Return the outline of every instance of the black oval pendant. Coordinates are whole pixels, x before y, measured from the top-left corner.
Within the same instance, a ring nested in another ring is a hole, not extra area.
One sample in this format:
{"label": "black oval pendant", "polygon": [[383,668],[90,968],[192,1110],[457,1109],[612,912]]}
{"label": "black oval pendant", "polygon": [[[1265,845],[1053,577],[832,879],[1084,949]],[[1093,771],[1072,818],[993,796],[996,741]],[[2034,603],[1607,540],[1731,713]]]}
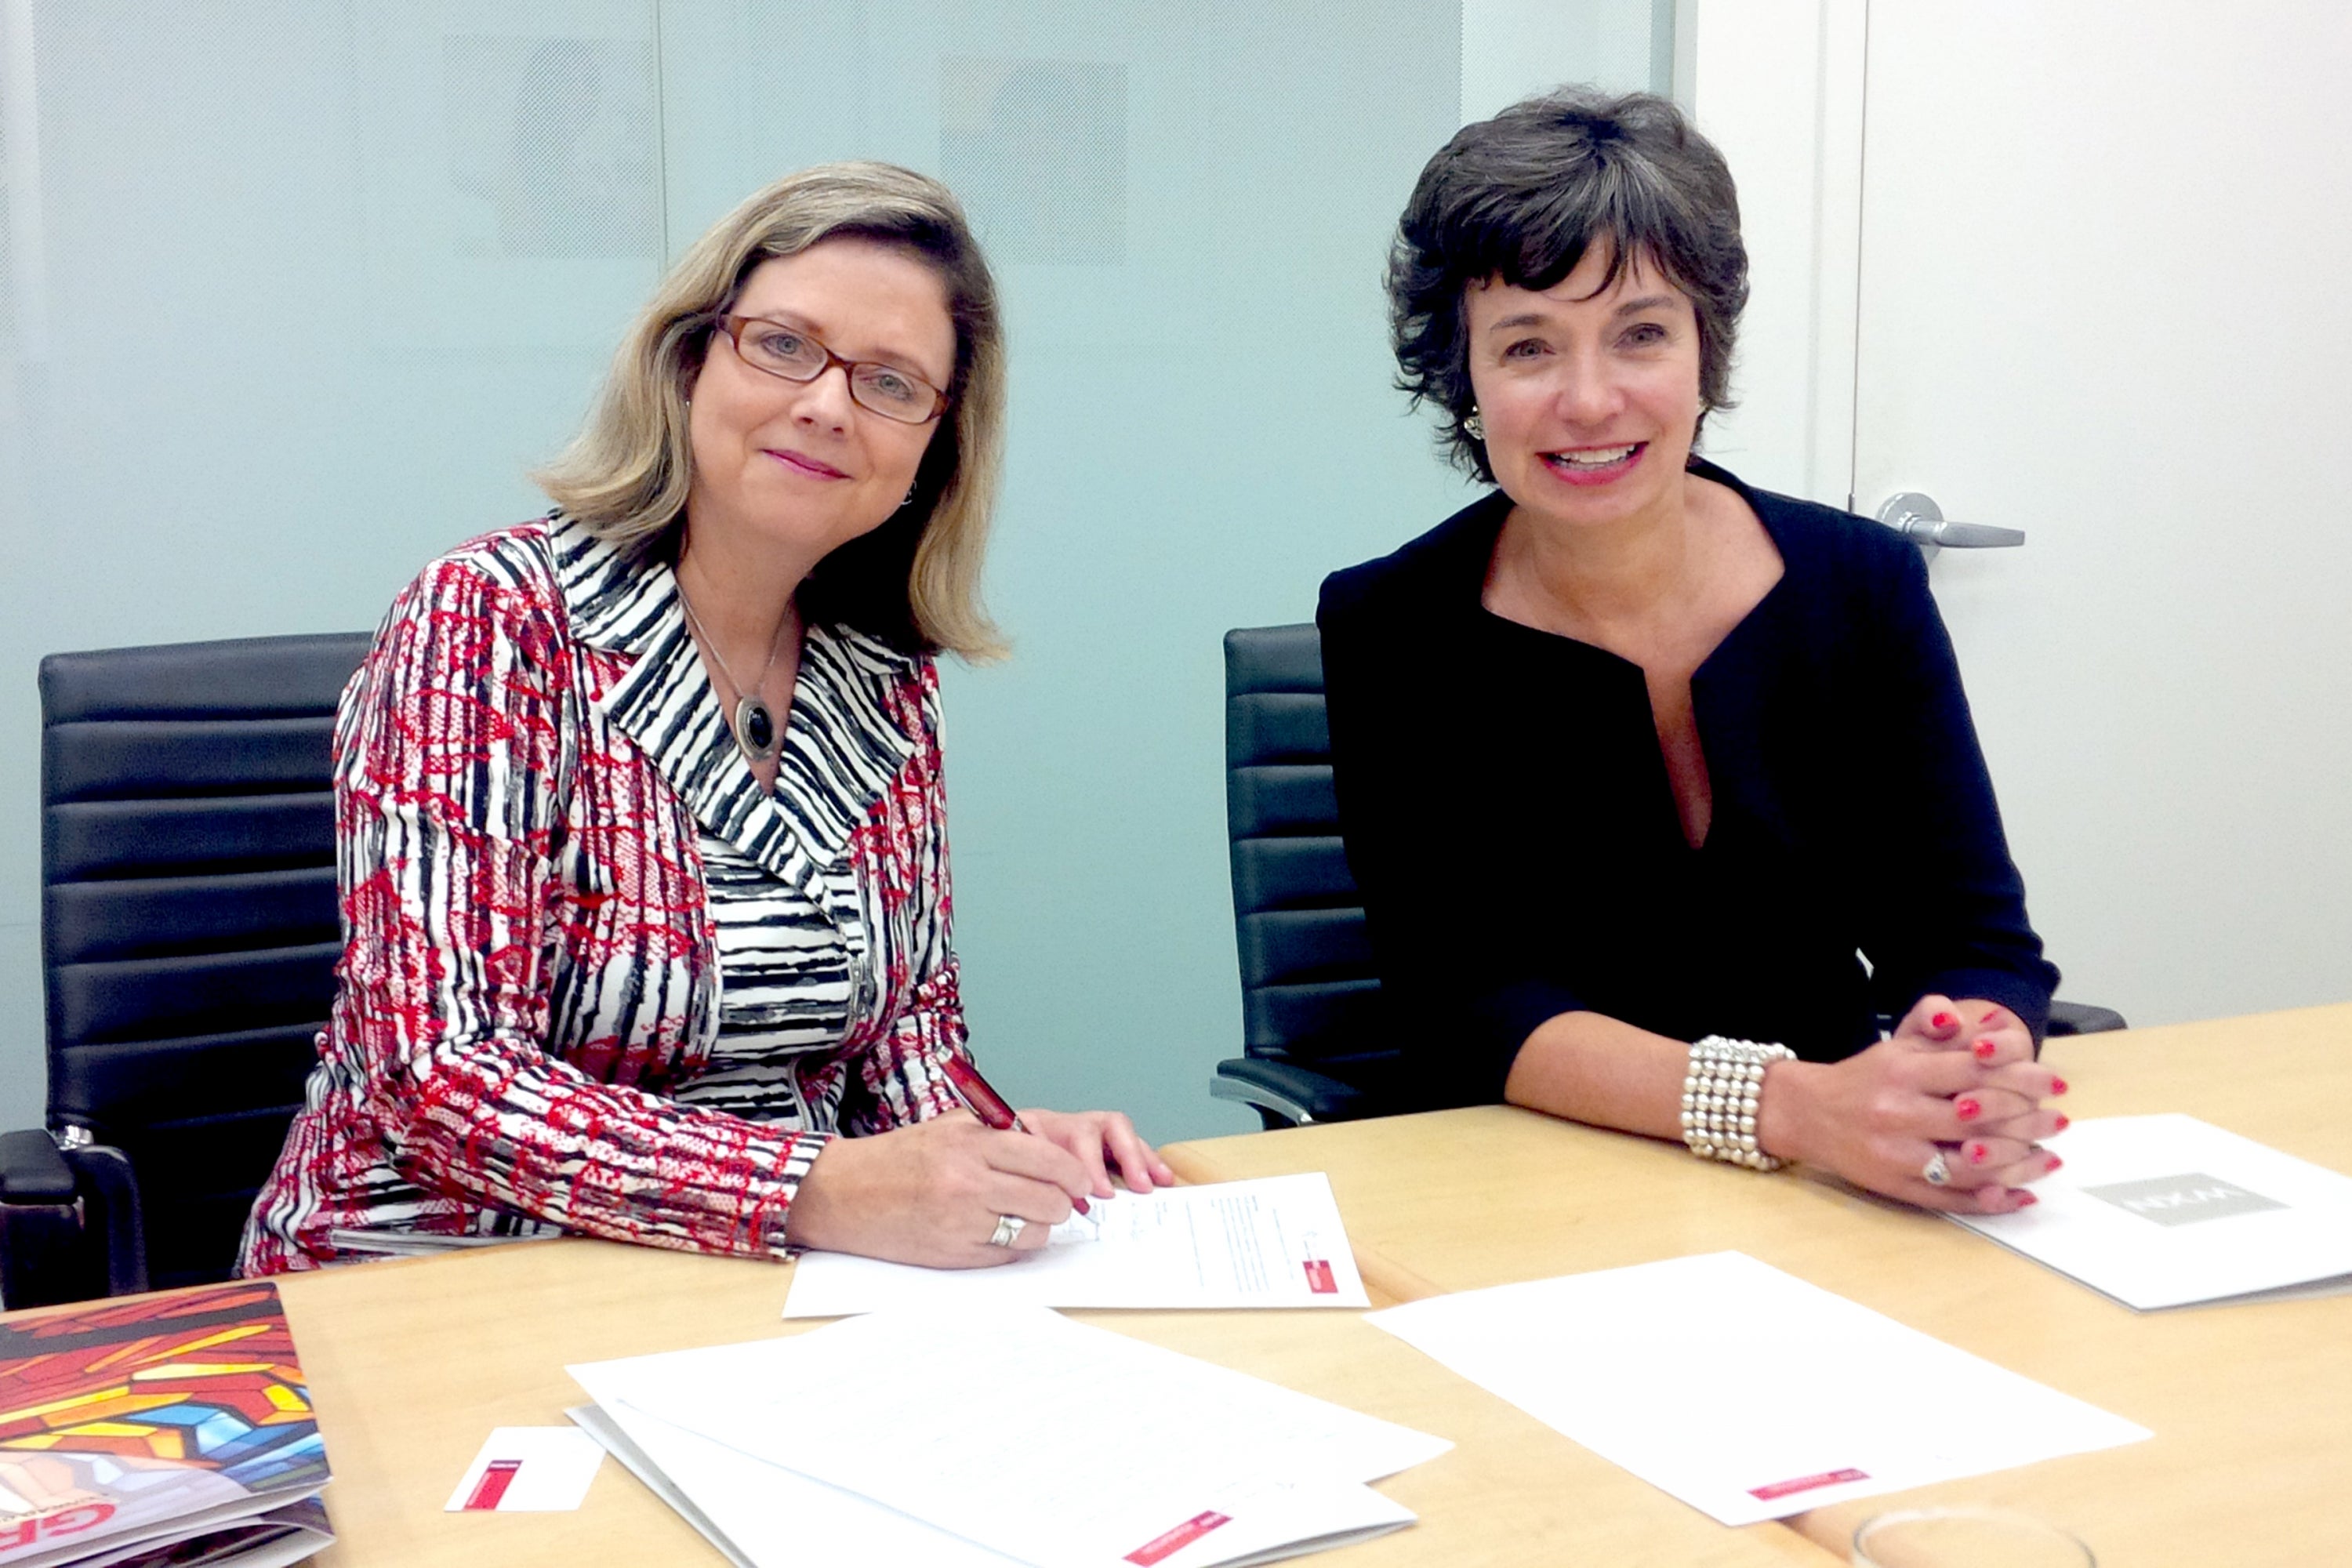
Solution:
{"label": "black oval pendant", "polygon": [[743,748],[756,757],[763,758],[774,746],[776,736],[772,715],[765,704],[756,698],[745,698],[739,703],[736,717],[737,735]]}

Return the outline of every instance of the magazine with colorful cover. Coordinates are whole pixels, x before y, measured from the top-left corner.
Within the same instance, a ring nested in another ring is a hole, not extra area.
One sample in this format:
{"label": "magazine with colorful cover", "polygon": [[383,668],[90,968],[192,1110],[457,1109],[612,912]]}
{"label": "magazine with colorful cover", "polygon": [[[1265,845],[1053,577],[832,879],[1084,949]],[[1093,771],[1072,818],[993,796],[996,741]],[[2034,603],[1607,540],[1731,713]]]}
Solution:
{"label": "magazine with colorful cover", "polygon": [[167,1295],[119,1299],[0,1321],[0,1568],[278,1568],[312,1555],[332,1541],[318,1494],[329,1479],[325,1451],[274,1284],[256,1281]]}

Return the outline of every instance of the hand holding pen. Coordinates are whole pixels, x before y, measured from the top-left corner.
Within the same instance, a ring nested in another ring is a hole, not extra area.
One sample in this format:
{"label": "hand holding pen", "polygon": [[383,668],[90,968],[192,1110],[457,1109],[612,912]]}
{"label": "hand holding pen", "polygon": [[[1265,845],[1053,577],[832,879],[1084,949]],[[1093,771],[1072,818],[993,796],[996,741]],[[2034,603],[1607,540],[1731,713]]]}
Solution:
{"label": "hand holding pen", "polygon": [[[980,1075],[976,1068],[961,1057],[950,1057],[945,1063],[945,1074],[959,1097],[984,1126],[998,1131],[1011,1131],[1034,1136],[1002,1096]],[[1014,1216],[1005,1216],[994,1245],[1009,1246],[1023,1226]],[[1079,1215],[1090,1212],[1086,1196],[1073,1194],[1071,1204]],[[1002,1234],[1008,1226],[1012,1235]]]}
{"label": "hand holding pen", "polygon": [[1173,1183],[1173,1173],[1118,1113],[1033,1110],[1020,1117],[959,1056],[941,1070],[973,1110],[973,1117],[937,1116],[872,1135],[833,1137],[803,1177],[785,1218],[785,1239],[792,1244],[933,1267],[964,1268],[1003,1264],[1046,1244],[1050,1231],[1092,1196],[1109,1197],[1114,1169],[1137,1192]]}
{"label": "hand holding pen", "polygon": [[[1037,1110],[1030,1113],[1036,1125],[1026,1123],[962,1056],[950,1056],[943,1069],[959,1096],[983,1124],[996,1131],[1015,1131],[1037,1135],[1075,1155],[1087,1169],[1095,1197],[1109,1197],[1115,1194],[1114,1172],[1136,1193],[1147,1193],[1160,1185],[1174,1185],[1175,1173],[1137,1133],[1128,1117],[1116,1111],[1068,1113]],[[1089,1211],[1084,1197],[1076,1197],[1073,1205],[1081,1215]]]}

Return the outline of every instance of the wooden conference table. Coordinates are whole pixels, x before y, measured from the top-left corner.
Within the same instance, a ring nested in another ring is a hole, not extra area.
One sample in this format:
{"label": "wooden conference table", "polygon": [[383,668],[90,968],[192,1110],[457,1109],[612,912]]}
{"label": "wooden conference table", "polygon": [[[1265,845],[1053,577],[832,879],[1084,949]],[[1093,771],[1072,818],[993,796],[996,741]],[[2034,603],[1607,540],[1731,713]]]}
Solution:
{"label": "wooden conference table", "polygon": [[[563,1239],[432,1258],[379,1262],[283,1279],[280,1286],[335,1475],[325,1498],[341,1540],[317,1561],[332,1568],[587,1568],[600,1564],[720,1564],[721,1557],[623,1468],[608,1460],[579,1512],[508,1514],[441,1512],[470,1458],[497,1425],[564,1425],[563,1409],[585,1398],[562,1370],[566,1363],[802,1331],[814,1324],[780,1321],[790,1273],[778,1266]],[[1349,1568],[1401,1564],[1688,1564],[1697,1568],[1826,1568],[1839,1561],[1777,1524],[1727,1531],[1457,1377],[1349,1311],[1076,1313],[1111,1328],[1455,1440],[1456,1448],[1381,1486],[1422,1516],[1417,1527],[1312,1561]],[[1102,1412],[1097,1421],[1105,1462],[1150,1463],[1149,1413]],[[989,1440],[987,1412],[971,1411],[974,1442]]]}
{"label": "wooden conference table", "polygon": [[[1916,1498],[2006,1503],[2073,1529],[2094,1544],[2102,1565],[2352,1562],[2352,1514],[2337,1495],[2352,1468],[2352,1297],[2139,1316],[1944,1222],[1801,1173],[1765,1177],[1694,1160],[1677,1148],[1496,1108],[1179,1144],[1168,1157],[1192,1180],[1328,1170],[1375,1301],[1734,1247],[2151,1427],[2154,1441],[1927,1489]],[[779,1321],[790,1272],[779,1267],[568,1240],[293,1276],[281,1284],[336,1475],[326,1497],[342,1540],[320,1562],[341,1567],[719,1563],[688,1526],[616,1465],[606,1463],[582,1510],[559,1514],[445,1514],[441,1506],[491,1426],[556,1424],[582,1396],[563,1364],[800,1331]],[[1356,1564],[1827,1564],[1843,1562],[1853,1524],[1888,1499],[1736,1531],[1720,1527],[1345,1312],[1084,1314],[1105,1325],[1456,1440],[1454,1450],[1381,1487],[1422,1515],[1416,1528],[1313,1561]],[[2076,1116],[2181,1109],[2336,1169],[2352,1168],[2352,1005],[2053,1043]],[[1149,1452],[1112,1413],[1101,1422],[1106,1460]]]}
{"label": "wooden conference table", "polygon": [[[2352,1296],[2138,1314],[1945,1221],[1800,1172],[1767,1177],[1693,1159],[1676,1146],[1612,1135],[1503,1107],[1177,1145],[1168,1156],[1188,1181],[1212,1181],[1314,1169],[1328,1172],[1367,1282],[1402,1299],[1722,1249],[1736,1249],[2152,1429],[2154,1440],[1794,1517],[1789,1523],[1843,1559],[1859,1521],[1896,1505],[1982,1503],[2015,1508],[2071,1530],[2092,1546],[2102,1568],[2352,1563]],[[2352,1174],[2352,1005],[2053,1041],[2044,1055],[2069,1079],[2068,1112],[2081,1117],[2182,1110],[2326,1167]]]}

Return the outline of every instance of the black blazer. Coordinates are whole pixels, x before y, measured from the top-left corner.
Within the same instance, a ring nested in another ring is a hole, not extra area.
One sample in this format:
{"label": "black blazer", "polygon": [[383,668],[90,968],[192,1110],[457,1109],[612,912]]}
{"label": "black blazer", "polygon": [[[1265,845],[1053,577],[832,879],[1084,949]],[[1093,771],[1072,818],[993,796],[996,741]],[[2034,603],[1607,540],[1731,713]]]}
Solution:
{"label": "black blazer", "polygon": [[1696,852],[1684,839],[1640,668],[1611,653],[1490,615],[1479,596],[1508,498],[1493,493],[1391,554],[1331,575],[1318,607],[1340,821],[1411,1082],[1430,1104],[1495,1102],[1528,1033],[1551,1016],[1586,1008],[1685,1041],[1711,1034],[1784,1043],[1810,1060],[1839,1059],[1874,1041],[1877,1014],[1900,1015],[1928,992],[2002,1003],[2041,1037],[2057,977],[2031,927],[1950,646],[1916,548],[1885,528],[1819,505],[1750,489],[1723,469],[1695,461],[1694,471],[1734,488],[1757,512],[1783,558],[1784,575],[1695,673],[1692,695],[1714,795],[1709,836]]}

